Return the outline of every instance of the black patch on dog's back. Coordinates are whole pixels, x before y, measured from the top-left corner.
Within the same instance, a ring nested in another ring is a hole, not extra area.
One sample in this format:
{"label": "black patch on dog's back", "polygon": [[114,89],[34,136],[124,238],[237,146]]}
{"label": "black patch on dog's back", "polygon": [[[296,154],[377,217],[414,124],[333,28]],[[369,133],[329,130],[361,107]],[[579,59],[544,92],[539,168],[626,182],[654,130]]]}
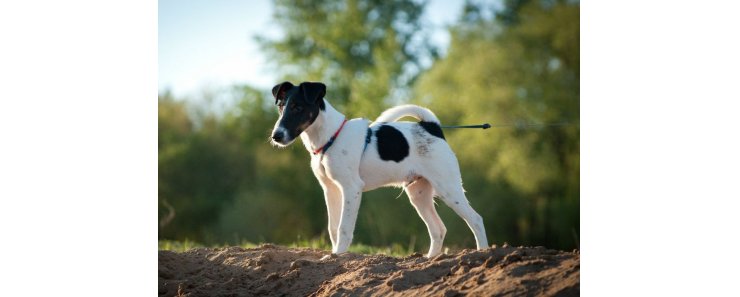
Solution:
{"label": "black patch on dog's back", "polygon": [[409,155],[409,144],[402,133],[394,127],[386,125],[381,125],[375,132],[377,143],[378,152],[382,160],[399,162]]}
{"label": "black patch on dog's back", "polygon": [[419,124],[426,132],[432,135],[442,139],[445,139],[441,128],[439,124],[435,122],[430,122],[420,121]]}

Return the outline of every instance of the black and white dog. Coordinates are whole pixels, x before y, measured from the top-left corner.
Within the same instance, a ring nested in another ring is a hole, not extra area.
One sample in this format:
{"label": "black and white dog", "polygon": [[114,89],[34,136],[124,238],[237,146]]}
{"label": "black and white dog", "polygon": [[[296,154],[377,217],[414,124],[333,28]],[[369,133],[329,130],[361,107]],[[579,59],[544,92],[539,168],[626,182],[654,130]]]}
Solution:
{"label": "black and white dog", "polygon": [[[272,143],[281,147],[289,145],[299,136],[307,150],[311,153],[311,168],[324,191],[328,212],[329,230],[333,254],[345,253],[351,244],[362,193],[384,186],[403,186],[411,202],[427,226],[431,241],[427,257],[433,257],[441,253],[446,229],[435,209],[433,197],[437,196],[463,218],[474,234],[478,249],[487,248],[487,240],[482,218],[470,205],[464,193],[458,162],[452,150],[446,142],[437,117],[428,109],[413,105],[404,105],[391,108],[385,111],[372,123],[365,119],[348,120],[325,100],[326,85],[315,82],[303,82],[298,87],[286,81],[271,89],[281,113],[272,132]],[[420,119],[419,123],[395,122],[406,115]]]}

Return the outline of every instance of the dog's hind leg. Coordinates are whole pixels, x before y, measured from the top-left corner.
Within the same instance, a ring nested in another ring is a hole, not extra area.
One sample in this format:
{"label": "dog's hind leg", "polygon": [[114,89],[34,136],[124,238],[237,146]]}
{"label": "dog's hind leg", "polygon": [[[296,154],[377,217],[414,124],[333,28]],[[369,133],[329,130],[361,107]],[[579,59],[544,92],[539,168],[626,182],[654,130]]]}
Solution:
{"label": "dog's hind leg", "polygon": [[452,177],[441,181],[430,180],[437,194],[440,195],[441,200],[451,208],[465,221],[474,234],[476,241],[477,249],[484,249],[488,247],[488,243],[485,231],[482,217],[470,206],[469,202],[465,196],[461,183],[459,182],[460,178],[456,178]]}
{"label": "dog's hind leg", "polygon": [[433,199],[434,189],[427,179],[421,178],[406,186],[405,190],[410,199],[411,203],[414,207],[426,225],[430,236],[430,247],[427,255],[428,259],[441,253],[444,239],[446,232],[446,228],[440,218],[435,208]]}

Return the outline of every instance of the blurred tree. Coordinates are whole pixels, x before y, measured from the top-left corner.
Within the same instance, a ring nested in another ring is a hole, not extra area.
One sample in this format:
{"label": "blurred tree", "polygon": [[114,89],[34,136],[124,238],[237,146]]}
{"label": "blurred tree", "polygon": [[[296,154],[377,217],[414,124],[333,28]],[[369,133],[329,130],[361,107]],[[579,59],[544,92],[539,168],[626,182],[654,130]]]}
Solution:
{"label": "blurred tree", "polygon": [[285,34],[282,38],[273,41],[263,37],[257,37],[280,73],[293,82],[310,81],[322,81],[328,85],[327,98],[349,116],[375,117],[385,108],[393,97],[406,99],[403,90],[412,84],[421,70],[420,62],[421,58],[434,58],[437,52],[427,43],[426,32],[419,22],[426,2],[407,0],[390,1],[376,0],[304,0],[298,1],[276,0],[274,18]]}
{"label": "blurred tree", "polygon": [[[460,23],[453,27],[451,45],[448,56],[437,63],[421,78],[417,88],[418,102],[430,106],[445,123],[474,123],[483,122],[520,124],[519,128],[501,128],[479,132],[465,131],[450,131],[449,141],[463,164],[466,189],[475,188],[471,193],[473,203],[489,213],[483,214],[493,239],[528,244],[546,243],[553,247],[567,248],[577,246],[579,190],[579,5],[565,1],[507,1],[508,6],[492,19],[487,19],[479,12],[484,8],[468,2]],[[522,127],[528,123],[556,123],[569,122],[568,126],[552,128]]]}
{"label": "blurred tree", "polygon": [[[159,99],[159,126],[160,131],[159,150],[159,197],[161,204],[160,217],[168,215],[174,211],[174,216],[169,223],[160,227],[160,235],[184,238],[199,238],[208,233],[208,228],[217,221],[219,211],[223,204],[233,199],[233,194],[245,177],[245,168],[251,167],[248,159],[250,155],[245,152],[245,148],[231,143],[219,125],[218,119],[211,115],[203,119],[201,123],[193,122],[183,103],[174,100],[167,94]],[[198,129],[192,128],[199,125]]]}

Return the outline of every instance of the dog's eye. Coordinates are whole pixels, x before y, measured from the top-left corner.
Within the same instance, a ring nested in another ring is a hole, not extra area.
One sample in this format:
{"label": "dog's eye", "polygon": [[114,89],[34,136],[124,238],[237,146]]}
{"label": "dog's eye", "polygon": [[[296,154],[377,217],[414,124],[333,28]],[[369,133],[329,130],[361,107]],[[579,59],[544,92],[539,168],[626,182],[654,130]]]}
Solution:
{"label": "dog's eye", "polygon": [[302,106],[298,106],[294,105],[292,109],[296,111],[296,112],[300,112],[304,109],[303,108]]}

